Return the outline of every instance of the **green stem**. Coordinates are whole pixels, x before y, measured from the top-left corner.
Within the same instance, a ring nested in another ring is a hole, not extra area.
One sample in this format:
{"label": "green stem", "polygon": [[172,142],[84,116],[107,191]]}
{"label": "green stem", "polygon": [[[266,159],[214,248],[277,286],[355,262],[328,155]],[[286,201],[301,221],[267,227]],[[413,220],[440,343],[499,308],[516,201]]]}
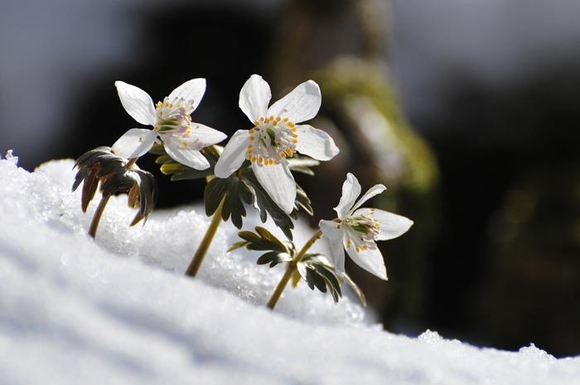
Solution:
{"label": "green stem", "polygon": [[186,271],[186,276],[195,277],[198,272],[201,265],[220,224],[221,223],[222,209],[224,203],[223,199],[214,213],[213,217],[204,237],[201,242],[191,262]]}
{"label": "green stem", "polygon": [[296,256],[288,265],[285,273],[281,280],[278,284],[267,305],[269,309],[274,309],[274,308],[281,296],[285,288],[295,272],[297,268],[297,264],[303,259],[306,253],[314,243],[318,241],[323,235],[320,230],[314,234],[302,248]]}
{"label": "green stem", "polygon": [[105,195],[103,195],[95,211],[89,230],[89,235],[93,238],[95,238],[97,229],[98,226],[102,215],[105,208],[111,196],[112,195],[103,196]]}

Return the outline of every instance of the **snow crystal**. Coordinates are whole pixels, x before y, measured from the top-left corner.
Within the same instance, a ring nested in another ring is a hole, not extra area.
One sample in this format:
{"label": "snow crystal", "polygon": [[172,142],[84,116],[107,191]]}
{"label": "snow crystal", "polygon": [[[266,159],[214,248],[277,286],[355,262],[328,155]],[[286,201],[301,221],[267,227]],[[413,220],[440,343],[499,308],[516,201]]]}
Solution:
{"label": "snow crystal", "polygon": [[[113,198],[106,209],[95,240],[86,235],[97,202],[92,202],[86,214],[80,210],[80,191],[70,191],[75,171],[71,160],[51,161],[31,173],[18,167],[13,156],[0,161],[0,227],[0,384],[220,384],[233,382],[239,384],[576,384],[580,374],[580,357],[558,360],[532,345],[515,352],[483,349],[445,338],[431,330],[414,339],[389,333],[374,323],[357,302],[344,297],[336,306],[330,298],[301,285],[296,289],[288,288],[274,312],[264,306],[284,270],[255,265],[257,254],[241,250],[226,254],[229,245],[236,240],[236,228],[223,223],[196,280],[182,276],[209,221],[196,206],[156,212],[146,223],[129,227],[135,211],[127,207],[126,195]],[[295,237],[302,243],[313,231],[299,222]],[[256,218],[249,218],[248,228],[260,223]]]}

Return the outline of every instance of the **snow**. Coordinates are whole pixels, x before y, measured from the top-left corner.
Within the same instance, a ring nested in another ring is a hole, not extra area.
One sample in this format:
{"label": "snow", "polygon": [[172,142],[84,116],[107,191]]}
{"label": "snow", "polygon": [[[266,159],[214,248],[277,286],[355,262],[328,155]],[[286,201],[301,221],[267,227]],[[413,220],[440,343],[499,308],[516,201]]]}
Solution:
{"label": "snow", "polygon": [[[329,297],[309,290],[305,285],[287,291],[273,312],[264,306],[283,271],[255,265],[256,254],[240,251],[225,253],[231,242],[236,239],[236,229],[223,223],[196,280],[185,278],[183,273],[209,221],[197,206],[185,207],[155,213],[144,225],[128,226],[135,213],[126,206],[125,195],[112,199],[106,209],[95,240],[86,234],[96,202],[92,202],[86,215],[80,208],[80,192],[70,192],[74,173],[72,160],[50,161],[31,173],[18,167],[16,158],[8,154],[0,163],[0,321],[0,384],[219,384],[349,384],[577,384],[580,377],[580,357],[557,359],[532,345],[513,352],[471,346],[456,340],[447,340],[434,331],[427,331],[417,338],[396,335],[383,330],[356,301],[345,297],[336,306]],[[310,230],[301,222],[296,237],[305,240]]]}

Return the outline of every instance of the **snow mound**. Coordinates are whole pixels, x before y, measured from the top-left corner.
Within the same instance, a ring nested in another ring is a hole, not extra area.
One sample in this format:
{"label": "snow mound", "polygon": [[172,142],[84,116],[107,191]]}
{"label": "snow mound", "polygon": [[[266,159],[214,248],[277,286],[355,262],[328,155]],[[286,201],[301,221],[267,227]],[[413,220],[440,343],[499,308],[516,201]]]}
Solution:
{"label": "snow mound", "polygon": [[[264,307],[283,271],[255,265],[256,254],[241,251],[225,254],[238,231],[229,224],[223,224],[196,279],[185,278],[183,273],[210,220],[192,206],[178,210],[157,212],[143,225],[128,227],[135,211],[128,209],[125,196],[113,198],[106,208],[95,241],[86,234],[97,201],[90,204],[87,214],[80,210],[80,192],[70,191],[74,175],[73,160],[51,161],[31,173],[18,167],[16,158],[9,153],[0,163],[0,323],[0,384],[222,384],[226,383],[249,384],[576,384],[580,374],[580,358],[556,359],[532,345],[515,352],[479,348],[443,338],[430,330],[415,339],[391,334],[374,324],[357,302],[344,298],[335,306],[330,297],[309,290],[305,285],[287,291],[273,313]],[[295,238],[306,239],[311,230],[301,223]]]}

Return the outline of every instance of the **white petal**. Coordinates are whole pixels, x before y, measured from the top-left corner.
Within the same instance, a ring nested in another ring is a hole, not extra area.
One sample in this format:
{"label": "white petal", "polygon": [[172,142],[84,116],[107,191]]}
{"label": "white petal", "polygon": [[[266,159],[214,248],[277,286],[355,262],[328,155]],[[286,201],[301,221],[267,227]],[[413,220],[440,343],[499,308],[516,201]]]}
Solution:
{"label": "white petal", "polygon": [[247,147],[249,143],[249,134],[247,130],[237,130],[232,136],[225,147],[222,154],[215,165],[214,173],[216,177],[223,178],[227,178],[234,172],[238,170],[246,158],[247,152]]}
{"label": "white petal", "polygon": [[295,123],[303,122],[311,119],[315,117],[319,110],[321,105],[321,94],[319,86],[316,82],[309,80],[299,85],[288,94],[271,106],[268,110],[268,115],[286,117],[291,121]]}
{"label": "white petal", "polygon": [[135,128],[129,130],[118,139],[112,146],[112,151],[117,155],[126,159],[137,158],[143,155],[149,151],[155,142],[157,135],[155,131],[147,129],[141,129]]}
{"label": "white petal", "polygon": [[121,81],[116,81],[115,85],[117,89],[120,100],[127,113],[138,122],[144,125],[149,125],[154,126],[156,121],[156,115],[154,103],[149,95],[144,91],[138,87],[129,84]]}
{"label": "white petal", "polygon": [[343,241],[342,242],[343,232],[338,223],[333,221],[321,220],[319,223],[319,227],[327,241],[330,251],[333,264],[337,272],[341,275],[345,273],[345,259]]}
{"label": "white petal", "polygon": [[171,92],[171,93],[168,97],[170,100],[182,98],[186,101],[193,101],[193,105],[191,111],[187,111],[190,113],[196,109],[200,102],[205,92],[206,88],[206,80],[203,78],[199,78],[195,79],[192,79],[184,83]]}
{"label": "white petal", "polygon": [[364,250],[357,252],[353,246],[346,250],[348,254],[353,261],[362,268],[376,276],[384,280],[387,280],[386,268],[385,266],[383,257],[379,249],[375,247]]}
{"label": "white petal", "polygon": [[414,222],[408,218],[379,209],[372,209],[364,208],[356,211],[354,214],[356,216],[360,215],[371,216],[380,223],[380,229],[378,237],[377,235],[377,240],[388,240],[396,238],[407,232]]}
{"label": "white petal", "polygon": [[338,205],[334,209],[337,213],[339,219],[343,219],[347,217],[358,196],[360,195],[361,191],[361,187],[356,177],[352,173],[348,173],[347,178],[343,184],[342,189],[342,194]]}
{"label": "white petal", "polygon": [[309,125],[298,125],[297,127],[298,142],[296,146],[297,151],[320,161],[326,161],[331,159],[339,153],[339,150],[334,141],[327,133],[319,129],[317,129]]}
{"label": "white petal", "polygon": [[227,135],[222,132],[207,126],[197,123],[191,123],[191,132],[190,136],[188,140],[197,142],[201,148],[197,148],[200,149],[212,145],[216,144],[222,141],[227,138]]}
{"label": "white petal", "polygon": [[247,80],[240,91],[239,100],[239,107],[252,122],[253,123],[261,117],[265,117],[271,97],[271,92],[269,84],[259,75],[254,74]]}
{"label": "white petal", "polygon": [[381,184],[377,184],[369,189],[356,203],[352,208],[351,211],[353,211],[360,207],[362,204],[366,202],[373,197],[383,192],[387,189],[386,186],[385,186]]}
{"label": "white petal", "polygon": [[197,150],[185,148],[179,146],[174,142],[169,141],[164,143],[164,146],[167,153],[171,158],[180,163],[189,167],[199,170],[203,170],[208,169],[210,165],[207,159]]}
{"label": "white petal", "polygon": [[287,214],[291,213],[294,208],[294,204],[296,196],[296,187],[294,179],[287,166],[283,164],[261,166],[256,163],[254,163],[252,168],[257,179],[261,185],[275,203]]}

